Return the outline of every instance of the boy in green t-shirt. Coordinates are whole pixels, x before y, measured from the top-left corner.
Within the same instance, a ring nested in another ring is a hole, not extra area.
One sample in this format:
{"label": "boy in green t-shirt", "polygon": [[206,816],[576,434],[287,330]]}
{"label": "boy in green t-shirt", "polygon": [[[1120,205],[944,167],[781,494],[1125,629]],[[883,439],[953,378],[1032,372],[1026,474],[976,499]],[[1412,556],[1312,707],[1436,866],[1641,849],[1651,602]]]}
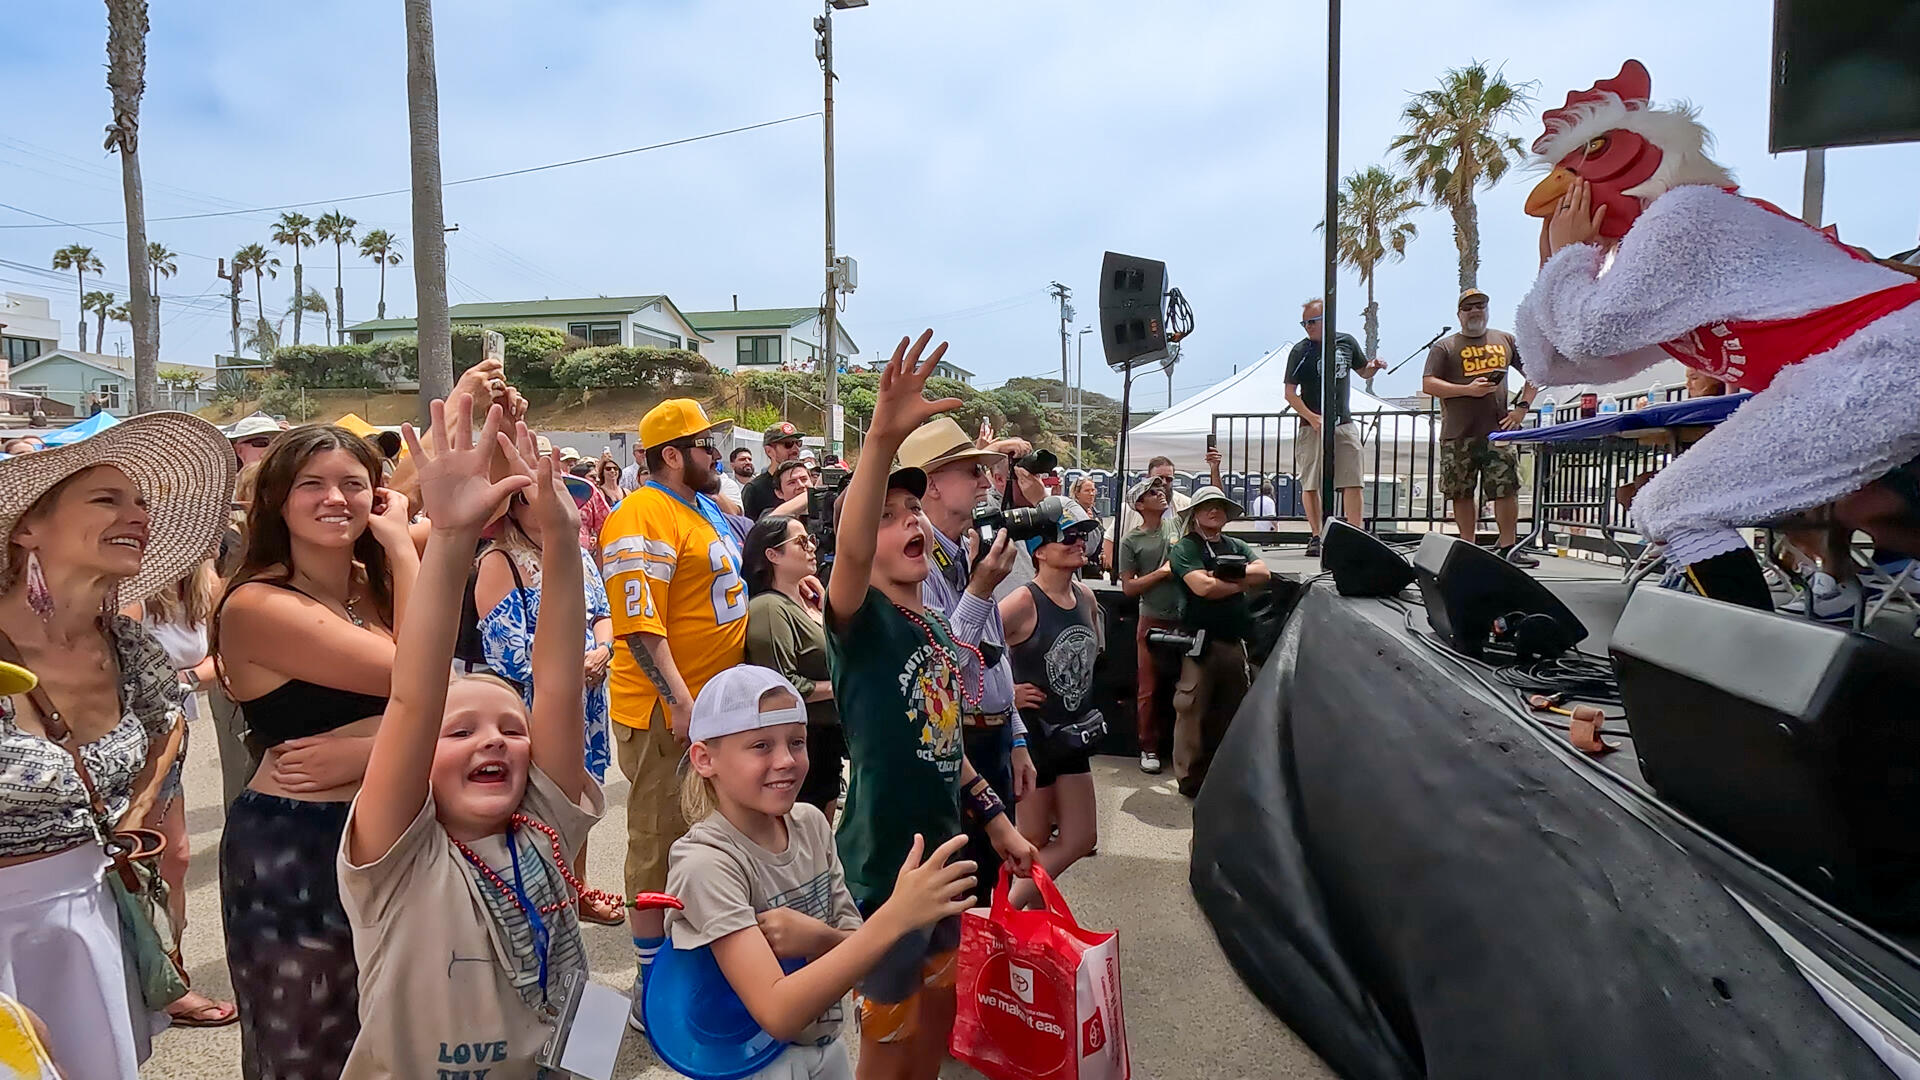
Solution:
{"label": "boy in green t-shirt", "polygon": [[[1244,541],[1223,534],[1224,524],[1244,511],[1215,486],[1198,489],[1184,516],[1185,533],[1168,554],[1170,566],[1187,593],[1183,625],[1190,630],[1204,630],[1208,636],[1202,655],[1184,657],[1175,695],[1174,771],[1180,793],[1191,798],[1198,793],[1213,756],[1251,683],[1245,643],[1254,628],[1250,596],[1267,587],[1271,572]],[[1238,556],[1246,560],[1245,569],[1233,569],[1224,556]]]}
{"label": "boy in green t-shirt", "polygon": [[[836,554],[826,610],[830,670],[852,770],[837,840],[849,890],[864,914],[884,902],[917,833],[934,846],[962,832],[962,809],[986,825],[996,851],[1022,876],[1030,872],[1035,852],[961,751],[961,714],[968,692],[960,676],[959,649],[941,615],[922,606],[921,584],[929,571],[927,524],[918,509],[927,478],[919,468],[889,469],[902,440],[924,421],[961,405],[958,399],[925,400],[922,389],[947,350],[944,342],[922,361],[930,330],[911,343],[903,337],[880,378],[868,439],[836,511]],[[862,1074],[931,1075],[947,1052],[953,1017],[957,918],[901,938],[855,991],[860,1020]],[[1006,558],[1006,539],[1001,537],[989,557]]]}

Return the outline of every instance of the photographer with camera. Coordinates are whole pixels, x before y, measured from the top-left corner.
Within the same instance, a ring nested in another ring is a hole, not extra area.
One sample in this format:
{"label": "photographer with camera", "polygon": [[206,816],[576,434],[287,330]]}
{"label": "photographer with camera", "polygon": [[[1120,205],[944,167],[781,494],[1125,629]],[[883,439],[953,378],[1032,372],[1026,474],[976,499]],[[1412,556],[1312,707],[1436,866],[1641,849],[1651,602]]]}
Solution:
{"label": "photographer with camera", "polygon": [[1271,574],[1246,543],[1222,532],[1228,521],[1243,514],[1243,509],[1215,486],[1196,490],[1190,507],[1183,513],[1184,534],[1169,555],[1170,565],[1187,592],[1182,625],[1197,641],[1182,661],[1181,675],[1175,690],[1174,772],[1181,795],[1197,796],[1213,756],[1251,683],[1245,642],[1254,629],[1250,595],[1266,588]]}
{"label": "photographer with camera", "polygon": [[785,500],[777,495],[777,489],[780,478],[777,468],[783,463],[800,459],[803,451],[802,433],[791,423],[783,420],[763,431],[763,445],[768,461],[768,468],[742,484],[741,505],[743,515],[756,521],[770,512],[790,512],[778,508]]}
{"label": "photographer with camera", "polygon": [[[1035,770],[1027,745],[1027,732],[1014,702],[1014,680],[1006,653],[1005,632],[993,594],[1012,569],[1016,534],[994,539],[976,566],[965,539],[975,520],[975,509],[987,492],[995,469],[1007,459],[999,449],[979,449],[955,420],[941,415],[916,429],[902,442],[896,458],[900,467],[922,469],[928,478],[920,509],[931,526],[927,556],[932,568],[921,586],[925,605],[950,619],[954,639],[981,650],[978,662],[970,650],[961,651],[962,680],[983,685],[979,701],[964,710],[963,746],[966,757],[1013,814],[1017,802],[1035,787]],[[999,859],[983,830],[971,829],[966,857],[979,864],[977,892],[985,904],[998,878]]]}

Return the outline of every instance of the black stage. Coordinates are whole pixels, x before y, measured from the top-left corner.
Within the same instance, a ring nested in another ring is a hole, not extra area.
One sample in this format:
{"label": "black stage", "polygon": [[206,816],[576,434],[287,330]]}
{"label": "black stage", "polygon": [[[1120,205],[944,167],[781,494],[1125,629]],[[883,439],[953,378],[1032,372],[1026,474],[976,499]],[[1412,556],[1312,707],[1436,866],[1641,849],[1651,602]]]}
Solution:
{"label": "black stage", "polygon": [[[1920,1045],[1920,963],[1907,948],[1868,930],[1735,853],[1667,808],[1642,786],[1630,747],[1596,761],[1570,749],[1563,732],[1526,718],[1515,694],[1420,640],[1427,626],[1414,589],[1397,602],[1341,598],[1324,580],[1303,589],[1197,800],[1190,883],[1233,965],[1257,994],[1343,1076],[1354,1078],[1886,1077],[1894,1075],[1863,1039]],[[1602,656],[1627,594],[1617,580],[1547,582],[1591,630],[1581,649]]]}

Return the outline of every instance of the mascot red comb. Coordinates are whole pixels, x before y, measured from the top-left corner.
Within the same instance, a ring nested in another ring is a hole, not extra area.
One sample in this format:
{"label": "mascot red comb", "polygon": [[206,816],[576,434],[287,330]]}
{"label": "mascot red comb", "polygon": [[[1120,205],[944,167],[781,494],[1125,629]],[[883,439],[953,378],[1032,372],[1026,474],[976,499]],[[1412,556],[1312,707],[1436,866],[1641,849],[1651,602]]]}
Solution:
{"label": "mascot red comb", "polygon": [[1541,272],[1518,312],[1516,332],[1532,378],[1541,384],[1602,383],[1626,379],[1668,356],[1754,396],[1723,424],[1657,475],[1633,500],[1634,523],[1707,595],[1760,607],[1772,606],[1758,563],[1735,528],[1788,521],[1858,527],[1915,555],[1920,443],[1920,280],[1872,260],[1765,202],[1740,196],[1729,173],[1705,155],[1710,138],[1690,109],[1653,107],[1649,73],[1630,59],[1616,77],[1568,95],[1565,105],[1544,114],[1545,131],[1531,149],[1552,170],[1527,198],[1527,214],[1544,218]]}

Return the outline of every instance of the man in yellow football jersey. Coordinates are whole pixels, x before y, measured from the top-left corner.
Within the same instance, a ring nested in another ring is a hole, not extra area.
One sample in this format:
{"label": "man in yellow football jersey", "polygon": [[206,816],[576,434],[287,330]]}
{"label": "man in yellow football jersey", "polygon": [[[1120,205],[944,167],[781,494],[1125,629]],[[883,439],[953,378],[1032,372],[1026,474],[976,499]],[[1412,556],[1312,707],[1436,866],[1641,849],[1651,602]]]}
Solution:
{"label": "man in yellow football jersey", "polygon": [[[611,710],[618,762],[629,781],[625,894],[665,889],[669,848],[688,828],[679,811],[676,770],[687,736],[695,694],[717,673],[744,661],[747,601],[737,540],[711,495],[719,491],[720,454],[711,435],[713,426],[697,401],[673,398],[647,412],[638,430],[651,480],[622,501],[600,530],[603,575],[612,609],[614,632],[625,644],[616,650],[610,677]],[[664,942],[663,912],[639,909],[628,916],[639,959],[630,1024],[641,1029],[640,994],[652,959]]]}

